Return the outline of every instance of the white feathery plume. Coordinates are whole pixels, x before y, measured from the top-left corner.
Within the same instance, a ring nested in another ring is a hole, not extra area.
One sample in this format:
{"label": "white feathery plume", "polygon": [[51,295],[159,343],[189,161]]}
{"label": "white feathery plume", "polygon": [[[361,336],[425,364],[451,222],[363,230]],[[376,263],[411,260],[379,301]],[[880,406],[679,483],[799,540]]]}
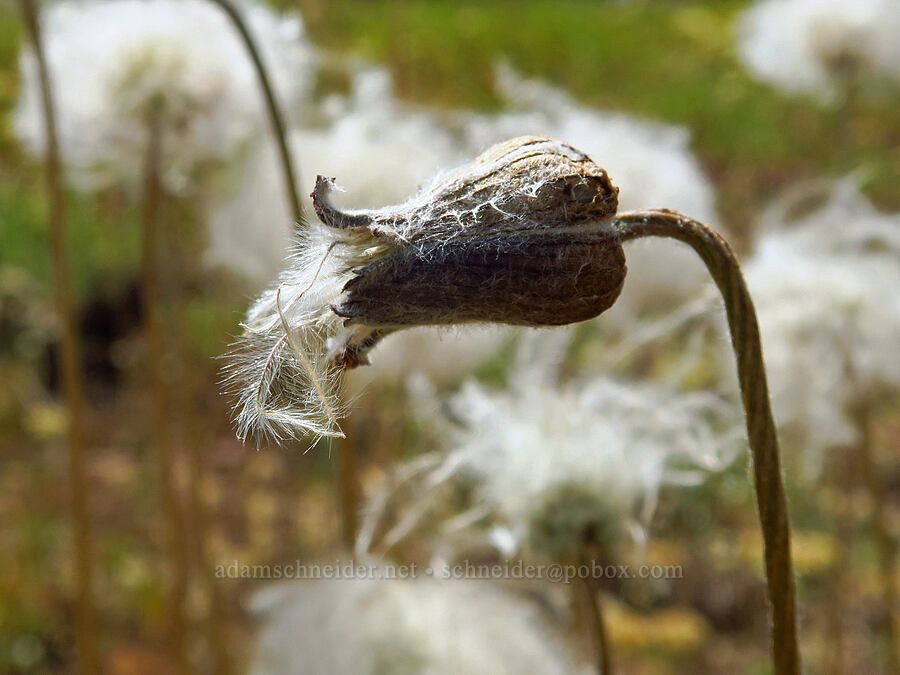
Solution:
{"label": "white feathery plume", "polygon": [[437,473],[473,478],[479,498],[504,523],[513,541],[543,555],[555,558],[578,551],[585,531],[615,536],[627,531],[639,532],[652,516],[661,484],[698,484],[708,471],[721,469],[735,457],[743,439],[736,429],[736,414],[718,398],[705,393],[676,393],[660,386],[628,384],[600,378],[579,387],[552,387],[538,377],[522,376],[510,391],[493,391],[470,381],[449,403],[450,417],[459,424],[450,431],[448,441],[452,450]]}
{"label": "white feathery plume", "polygon": [[[207,0],[81,0],[44,3],[43,20],[49,65],[54,78],[61,150],[72,180],[85,189],[115,184],[138,185],[146,147],[146,114],[149,106],[161,104],[164,109],[163,165],[168,189],[182,189],[196,171],[229,158],[267,124],[256,72],[237,33],[222,10]],[[281,18],[265,6],[249,0],[242,0],[239,6],[259,44],[280,100],[292,105],[311,88],[312,50],[302,41],[302,26],[297,14]],[[25,48],[21,57],[22,93],[13,121],[17,134],[33,152],[41,153],[44,141],[36,63],[32,50]]]}
{"label": "white feathery plume", "polygon": [[[499,92],[512,106],[512,110],[494,115],[463,115],[460,120],[465,137],[472,147],[481,148],[500,139],[519,134],[536,134],[565,139],[588,154],[614,178],[620,190],[620,210],[664,207],[688,213],[704,222],[716,222],[714,190],[690,151],[690,136],[686,129],[635,118],[624,114],[594,109],[577,103],[565,91],[538,80],[524,78],[506,64],[496,68],[496,85]],[[612,312],[617,321],[625,321],[644,307],[665,298],[683,299],[708,284],[705,270],[694,253],[675,243],[637,241],[631,245],[628,252],[629,280]]]}
{"label": "white feathery plume", "polygon": [[876,386],[900,387],[900,365],[895,357],[897,337],[900,333],[900,247],[898,243],[900,217],[877,213],[850,183],[844,182],[825,206],[796,223],[771,223],[757,245],[756,253],[744,264],[744,272],[757,309],[775,415],[780,426],[798,435],[808,452],[807,471],[816,476],[821,463],[821,450],[855,440],[856,431],[848,416],[848,406]]}
{"label": "white feathery plume", "polygon": [[[250,671],[254,675],[310,675],[324,673],[338,675],[427,673],[431,675],[530,673],[537,675],[561,675],[582,671],[566,656],[560,636],[551,631],[534,606],[486,581],[407,579],[352,579],[307,581],[273,587],[255,595],[254,608],[265,618]],[[387,574],[393,571],[383,566],[380,571]]]}
{"label": "white feathery plume", "polygon": [[237,436],[244,441],[250,436],[278,442],[306,433],[321,436],[342,436],[336,422],[342,412],[340,399],[335,389],[339,369],[329,359],[329,342],[341,329],[341,319],[330,310],[330,303],[339,296],[344,285],[352,276],[352,269],[366,258],[366,243],[351,234],[341,235],[315,222],[296,234],[296,242],[287,267],[275,285],[264,293],[250,309],[244,328],[226,369],[225,385],[239,397],[236,407]]}
{"label": "white feathery plume", "polygon": [[763,0],[745,10],[738,20],[738,53],[743,62],[756,77],[788,91],[812,93],[827,101],[834,99],[843,85],[840,79],[876,75],[900,80],[900,3],[892,0]]}

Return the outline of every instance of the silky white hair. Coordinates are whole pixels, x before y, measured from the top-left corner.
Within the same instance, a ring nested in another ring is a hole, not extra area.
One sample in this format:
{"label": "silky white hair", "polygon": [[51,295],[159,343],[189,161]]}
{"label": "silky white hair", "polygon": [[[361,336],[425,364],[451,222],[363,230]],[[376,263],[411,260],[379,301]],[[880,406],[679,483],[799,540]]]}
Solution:
{"label": "silky white hair", "polygon": [[[676,393],[653,384],[633,384],[598,378],[580,386],[554,387],[522,377],[519,386],[509,391],[494,391],[470,381],[449,403],[451,414],[460,423],[451,437],[451,452],[446,462],[459,474],[474,478],[479,499],[490,505],[518,543],[532,545],[545,554],[563,550],[577,550],[579,541],[566,541],[597,519],[601,528],[620,532],[639,531],[652,517],[660,487],[664,484],[701,484],[708,471],[720,469],[732,460],[741,445],[734,412],[723,402],[706,393]],[[566,522],[567,514],[559,511],[567,504],[572,507],[572,523]]]}

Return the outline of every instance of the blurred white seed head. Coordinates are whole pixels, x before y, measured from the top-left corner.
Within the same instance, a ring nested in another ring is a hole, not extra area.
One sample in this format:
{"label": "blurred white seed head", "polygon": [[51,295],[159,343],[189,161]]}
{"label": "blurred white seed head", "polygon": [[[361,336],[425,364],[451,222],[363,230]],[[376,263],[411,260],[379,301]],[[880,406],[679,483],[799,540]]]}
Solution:
{"label": "blurred white seed head", "polygon": [[[293,155],[301,160],[302,167],[314,167],[318,173],[340,177],[345,191],[336,195],[337,202],[346,207],[381,206],[401,202],[439,172],[457,166],[463,157],[449,133],[431,113],[403,105],[393,97],[389,74],[381,68],[363,68],[354,73],[350,97],[328,100],[322,107],[332,109],[322,124],[298,127],[291,133],[289,142]],[[294,225],[283,191],[282,169],[272,144],[263,138],[246,160],[236,189],[214,208],[211,226],[210,260],[238,271],[257,283],[267,283],[282,266]],[[301,189],[308,212],[312,213],[312,203],[307,197],[312,189],[315,176],[303,173],[309,184]]]}
{"label": "blurred white seed head", "polygon": [[379,382],[405,384],[410,376],[424,376],[435,386],[458,384],[471,375],[475,371],[500,355],[519,335],[519,329],[509,326],[487,324],[458,327],[424,327],[399,332],[375,347],[372,353],[370,367],[353,370],[347,374],[346,385],[349,393],[358,392],[370,384]]}
{"label": "blurred white seed head", "polygon": [[895,357],[897,337],[900,333],[900,248],[896,232],[900,231],[900,217],[877,213],[849,182],[839,185],[825,206],[795,223],[770,223],[757,245],[756,253],[743,265],[746,278],[758,312],[776,421],[786,430],[797,434],[808,451],[808,469],[813,476],[820,467],[823,449],[854,440],[856,432],[847,414],[849,406],[878,387],[900,387],[900,365]]}
{"label": "blurred white seed head", "polygon": [[268,139],[258,139],[233,170],[232,178],[235,184],[231,190],[216,190],[219,203],[214,203],[208,221],[206,260],[210,265],[221,265],[238,274],[259,290],[283,267],[291,246],[293,233],[296,227],[285,193],[285,182],[274,144]]}
{"label": "blurred white seed head", "polygon": [[[664,207],[679,210],[705,222],[716,221],[714,190],[690,150],[690,135],[685,129],[634,118],[624,114],[598,110],[577,103],[565,91],[538,80],[523,78],[506,64],[496,69],[496,87],[511,106],[511,111],[493,115],[464,114],[459,120],[466,140],[473,147],[481,147],[513,135],[534,134],[565,139],[602,163],[620,189],[619,210]],[[610,316],[619,322],[628,320],[648,305],[692,296],[709,281],[706,272],[694,253],[675,243],[637,241],[629,246],[628,258],[630,279]]]}
{"label": "blurred white seed head", "polygon": [[258,594],[253,602],[264,621],[250,672],[256,675],[310,675],[322,673],[337,675],[428,673],[432,675],[528,673],[550,675],[578,672],[578,668],[566,658],[559,636],[548,629],[535,607],[485,581],[391,580],[312,581],[274,587]]}
{"label": "blurred white seed head", "polygon": [[452,451],[445,462],[444,471],[474,479],[479,497],[505,524],[515,541],[540,555],[557,559],[576,554],[586,538],[609,546],[625,533],[637,534],[652,516],[661,484],[692,484],[702,482],[707,471],[719,469],[731,461],[741,444],[734,410],[706,393],[676,393],[660,386],[627,384],[605,379],[594,380],[582,387],[556,388],[536,379],[522,377],[511,391],[493,391],[474,383],[467,384],[449,403],[450,415],[457,423],[448,436]]}
{"label": "blurred white seed head", "polygon": [[385,335],[402,328],[483,323],[535,326],[563,325],[594,317],[613,304],[625,280],[624,255],[610,220],[615,213],[617,192],[605,172],[580,151],[548,138],[520,137],[495,146],[470,163],[440,177],[404,204],[373,210],[338,210],[328,200],[333,181],[320,176],[312,198],[321,223],[302,233],[294,257],[276,285],[264,293],[250,311],[241,342],[233,358],[228,378],[238,395],[238,436],[257,435],[278,440],[305,432],[321,435],[337,435],[338,400],[332,384],[342,370],[366,364],[368,351]]}
{"label": "blurred white seed head", "polygon": [[319,174],[339,177],[345,192],[335,195],[336,202],[344,208],[370,208],[399,203],[430,182],[435,174],[456,167],[470,156],[456,141],[435,113],[402,103],[394,97],[390,75],[385,69],[367,67],[353,73],[350,97],[341,100],[328,123],[320,127],[299,128],[292,137],[292,145],[296,154]]}
{"label": "blurred white seed head", "polygon": [[[890,256],[900,256],[900,214],[885,214],[876,209],[861,192],[859,178],[852,175],[835,182],[820,182],[798,191],[797,199],[788,194],[786,199],[778,200],[763,215],[762,226],[768,233],[785,232],[800,246],[829,254],[854,255],[880,254]],[[791,214],[793,202],[802,200],[807,194],[811,197],[820,196],[819,202],[811,211],[797,215]]]}
{"label": "blurred white seed head", "polygon": [[877,76],[900,79],[900,3],[892,0],[762,0],[741,14],[738,24],[738,54],[745,64],[756,77],[788,91],[812,93],[825,100],[834,100],[848,79],[857,80]]}
{"label": "blurred white seed head", "polygon": [[[227,159],[267,124],[257,77],[245,48],[223,11],[207,0],[84,0],[43,3],[43,22],[47,56],[55,90],[61,150],[72,180],[87,189],[113,184],[137,185],[147,142],[146,116],[149,106],[161,106],[164,123],[164,178],[169,189],[181,189],[198,170]],[[310,89],[312,52],[302,40],[302,26],[296,14],[282,18],[263,5],[244,0],[239,4],[257,40],[281,101],[294,103]],[[24,49],[21,60],[22,94],[13,120],[17,134],[33,152],[42,152],[44,140],[36,62],[31,49]]]}

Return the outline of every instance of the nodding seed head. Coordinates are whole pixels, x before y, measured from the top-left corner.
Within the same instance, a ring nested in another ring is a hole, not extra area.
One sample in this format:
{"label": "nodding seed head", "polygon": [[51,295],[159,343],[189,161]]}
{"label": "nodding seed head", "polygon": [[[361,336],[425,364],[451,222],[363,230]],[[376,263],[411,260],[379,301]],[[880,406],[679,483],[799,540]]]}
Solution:
{"label": "nodding seed head", "polygon": [[618,192],[605,172],[583,153],[564,143],[541,137],[519,137],[494,146],[472,162],[441,177],[405,203],[376,210],[339,210],[328,201],[334,182],[319,175],[312,198],[321,223],[302,235],[300,250],[276,287],[266,292],[251,309],[244,339],[251,355],[237,358],[231,376],[243,390],[238,405],[239,436],[256,431],[278,437],[303,429],[320,434],[335,427],[335,397],[329,384],[339,371],[367,363],[367,352],[384,336],[406,327],[486,322],[528,326],[555,326],[591,319],[609,308],[620,294],[626,271],[624,254],[611,221],[616,212]]}
{"label": "nodding seed head", "polygon": [[[579,151],[563,143],[540,137],[519,137],[493,147],[471,163],[445,176],[404,204],[377,210],[340,211],[328,203],[328,191],[333,182],[319,176],[313,198],[318,216],[329,228],[364,233],[380,244],[381,255],[355,271],[331,309],[350,326],[376,326],[382,333],[409,326],[488,322],[530,326],[562,325],[592,318],[610,307],[619,295],[626,271],[624,254],[609,223],[616,211],[618,192],[604,170]],[[350,343],[350,351],[337,358],[350,366],[365,352]]]}

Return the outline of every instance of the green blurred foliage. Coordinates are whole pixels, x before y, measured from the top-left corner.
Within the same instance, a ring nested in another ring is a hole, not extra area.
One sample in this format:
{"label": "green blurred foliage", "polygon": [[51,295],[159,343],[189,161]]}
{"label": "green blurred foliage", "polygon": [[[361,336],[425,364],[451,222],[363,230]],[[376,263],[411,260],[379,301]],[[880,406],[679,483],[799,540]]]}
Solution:
{"label": "green blurred foliage", "polygon": [[692,2],[622,2],[579,0],[492,1],[416,0],[327,2],[322,0],[281,0],[282,7],[300,7],[314,40],[337,51],[354,53],[368,60],[391,65],[400,95],[419,104],[490,109],[500,106],[492,90],[492,69],[499,59],[508,58],[523,74],[540,77],[562,87],[587,104],[689,127],[697,153],[719,189],[724,217],[737,226],[749,224],[760,205],[791,181],[806,177],[847,172],[859,165],[864,168],[871,196],[884,208],[900,209],[900,194],[896,189],[900,174],[900,90],[887,88],[880,98],[863,103],[854,125],[857,145],[852,163],[837,142],[822,142],[835,136],[836,114],[807,97],[787,96],[750,78],[734,55],[733,17],[750,2],[733,0]]}

